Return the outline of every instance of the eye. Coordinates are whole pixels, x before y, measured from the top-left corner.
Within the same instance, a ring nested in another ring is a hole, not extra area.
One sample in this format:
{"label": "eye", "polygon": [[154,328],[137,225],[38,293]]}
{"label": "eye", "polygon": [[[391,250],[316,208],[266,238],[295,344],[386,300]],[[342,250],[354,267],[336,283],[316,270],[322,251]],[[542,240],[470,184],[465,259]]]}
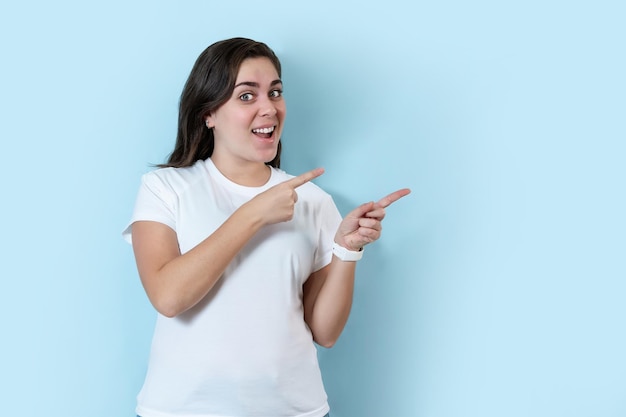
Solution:
{"label": "eye", "polygon": [[239,96],[239,99],[242,101],[249,101],[253,99],[253,94],[251,93],[244,93]]}
{"label": "eye", "polygon": [[274,89],[276,90],[272,90],[269,95],[272,98],[278,98],[282,96],[283,95],[283,91],[280,89]]}

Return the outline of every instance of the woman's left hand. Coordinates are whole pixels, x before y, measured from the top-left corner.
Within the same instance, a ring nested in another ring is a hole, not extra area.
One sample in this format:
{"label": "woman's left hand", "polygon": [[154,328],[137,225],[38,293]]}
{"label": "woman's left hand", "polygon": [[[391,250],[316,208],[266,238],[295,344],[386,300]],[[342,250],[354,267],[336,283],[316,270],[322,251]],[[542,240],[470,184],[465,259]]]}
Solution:
{"label": "woman's left hand", "polygon": [[363,204],[351,212],[344,218],[339,227],[335,236],[335,242],[349,250],[358,251],[366,245],[373,242],[379,238],[382,230],[382,225],[381,223],[385,216],[385,208],[394,202],[410,193],[410,190],[405,188],[396,191],[388,195],[377,202],[371,202]]}

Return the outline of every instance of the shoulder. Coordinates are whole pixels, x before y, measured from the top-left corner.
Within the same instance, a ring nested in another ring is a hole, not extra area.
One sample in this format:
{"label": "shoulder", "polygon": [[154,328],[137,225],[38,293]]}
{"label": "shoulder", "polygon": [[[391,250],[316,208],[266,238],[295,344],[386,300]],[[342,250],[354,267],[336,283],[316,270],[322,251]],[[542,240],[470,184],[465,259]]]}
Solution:
{"label": "shoulder", "polygon": [[142,183],[147,186],[170,190],[174,192],[178,192],[203,179],[203,170],[204,166],[203,161],[199,161],[189,167],[176,168],[174,167],[159,168],[147,173],[142,176]]}

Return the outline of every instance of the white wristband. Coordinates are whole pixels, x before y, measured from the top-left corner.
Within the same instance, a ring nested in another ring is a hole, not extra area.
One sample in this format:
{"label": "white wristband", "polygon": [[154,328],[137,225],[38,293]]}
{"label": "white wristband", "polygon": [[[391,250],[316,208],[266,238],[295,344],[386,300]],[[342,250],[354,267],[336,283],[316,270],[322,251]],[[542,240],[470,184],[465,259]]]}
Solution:
{"label": "white wristband", "polygon": [[361,259],[363,255],[363,248],[359,251],[352,251],[345,248],[341,246],[335,242],[332,249],[333,254],[339,259],[343,261],[357,261]]}

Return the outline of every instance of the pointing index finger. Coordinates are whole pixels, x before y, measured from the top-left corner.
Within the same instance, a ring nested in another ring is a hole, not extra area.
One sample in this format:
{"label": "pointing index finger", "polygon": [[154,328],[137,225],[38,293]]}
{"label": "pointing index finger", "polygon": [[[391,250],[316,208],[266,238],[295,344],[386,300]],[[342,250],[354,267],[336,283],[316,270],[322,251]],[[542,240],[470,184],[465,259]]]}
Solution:
{"label": "pointing index finger", "polygon": [[318,177],[324,173],[324,168],[317,168],[302,174],[291,179],[285,182],[290,185],[294,188],[296,188]]}
{"label": "pointing index finger", "polygon": [[394,202],[407,195],[410,193],[410,189],[406,188],[395,191],[379,200],[377,204],[384,208],[388,207],[390,205]]}

